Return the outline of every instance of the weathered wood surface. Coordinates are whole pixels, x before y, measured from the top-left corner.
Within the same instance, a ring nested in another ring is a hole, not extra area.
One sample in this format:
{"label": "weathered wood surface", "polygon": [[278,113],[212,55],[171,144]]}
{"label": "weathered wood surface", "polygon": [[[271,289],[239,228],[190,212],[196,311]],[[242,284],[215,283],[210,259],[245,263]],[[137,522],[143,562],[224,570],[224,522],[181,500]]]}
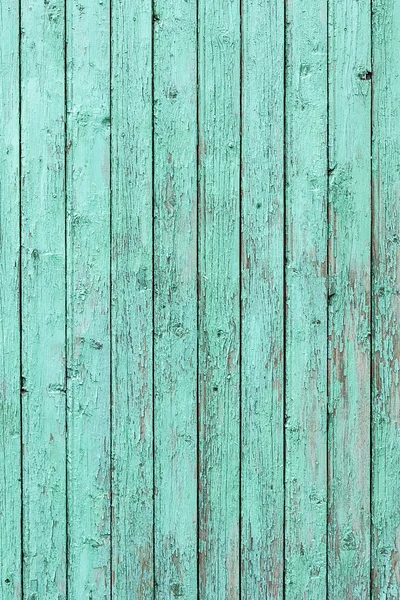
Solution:
{"label": "weathered wood surface", "polygon": [[113,457],[112,502],[113,506],[112,535],[112,568],[113,594],[115,598],[134,598],[149,600],[153,597],[153,340],[152,332],[153,324],[152,193],[152,2],[133,2],[129,0],[114,0],[112,6],[113,22],[112,45],[112,233],[112,447]]}
{"label": "weathered wood surface", "polygon": [[400,11],[394,0],[351,1],[181,0],[4,0],[0,6],[0,409],[0,600],[227,600],[346,600],[393,600],[400,597],[399,422],[399,158],[400,154],[399,91]]}
{"label": "weathered wood surface", "polygon": [[110,357],[111,326],[110,313],[110,116],[110,0],[88,1],[82,4],[67,0],[68,19],[66,25],[67,57],[67,138],[66,142],[67,168],[67,299],[68,363],[67,396],[68,453],[67,486],[68,516],[67,544],[68,556],[68,597],[95,600],[109,599],[111,586],[110,506],[111,502],[110,403],[111,372]]}
{"label": "weathered wood surface", "polygon": [[241,441],[242,445],[241,518],[242,600],[269,598],[277,600],[283,598],[283,578],[284,460],[284,372],[284,144],[284,5],[280,2],[262,2],[247,0],[243,5],[242,38],[242,219],[241,225],[242,245],[242,290],[241,415]]}
{"label": "weathered wood surface", "polygon": [[371,337],[370,324],[371,240],[371,82],[370,5],[349,0],[337,0],[330,5],[329,24],[329,216],[330,223],[329,240],[329,458],[329,537],[328,544],[329,598],[370,598],[370,357]]}
{"label": "weathered wood surface", "polygon": [[56,0],[50,4],[39,2],[21,4],[21,175],[21,358],[22,362],[21,395],[23,465],[22,474],[22,505],[23,598],[66,598],[66,546],[65,542],[66,522],[66,369],[65,208],[65,122],[64,9],[62,0]]}
{"label": "weathered wood surface", "polygon": [[155,531],[155,598],[162,600],[179,597],[196,599],[197,591],[197,100],[197,35],[196,2],[192,0],[155,0],[154,6],[154,263],[154,355]]}
{"label": "weathered wood surface", "polygon": [[372,115],[373,137],[373,156],[372,209],[373,213],[372,318],[373,346],[372,431],[372,537],[371,541],[372,599],[377,600],[393,600],[400,597],[400,508],[399,499],[400,447],[400,384],[398,375],[400,359],[400,258],[399,254],[400,232],[400,153],[400,87],[399,83],[400,69],[399,57],[400,47],[400,6],[391,0],[382,2],[373,1],[373,80],[373,110]]}
{"label": "weathered wood surface", "polygon": [[306,12],[301,1],[295,0],[288,5],[286,16],[286,120],[285,153],[286,213],[285,280],[286,290],[285,447],[285,599],[326,598],[327,458],[326,418],[327,412],[327,148],[327,6],[325,1],[316,0]]}
{"label": "weathered wood surface", "polygon": [[240,344],[240,132],[240,8],[238,0],[220,0],[215,6],[204,0],[199,1],[199,43],[198,51],[199,83],[199,242],[198,246],[199,344],[199,591],[201,600],[229,598],[235,600],[239,598],[240,570],[240,368],[239,360]]}
{"label": "weathered wood surface", "polygon": [[20,300],[19,296],[20,276],[20,130],[19,35],[19,17],[18,4],[12,0],[0,3],[0,29],[2,41],[0,48],[0,208],[0,474],[0,598],[10,600],[21,597],[22,574],[21,531],[21,458],[20,353]]}

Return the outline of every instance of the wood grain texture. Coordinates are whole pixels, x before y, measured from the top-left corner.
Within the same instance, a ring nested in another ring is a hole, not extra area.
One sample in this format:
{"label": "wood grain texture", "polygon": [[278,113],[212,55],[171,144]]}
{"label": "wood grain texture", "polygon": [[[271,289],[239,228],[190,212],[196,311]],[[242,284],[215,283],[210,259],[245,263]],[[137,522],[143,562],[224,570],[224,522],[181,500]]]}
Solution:
{"label": "wood grain texture", "polygon": [[65,367],[65,209],[64,186],[65,182],[64,155],[65,141],[64,6],[62,0],[49,3],[23,1],[21,5],[21,172],[22,309],[22,392],[23,494],[23,594],[24,598],[63,599],[66,593],[66,554],[65,538],[66,524]]}
{"label": "wood grain texture", "polygon": [[242,561],[241,596],[243,600],[283,599],[283,561],[284,473],[283,469],[284,431],[283,371],[284,341],[284,159],[284,4],[277,2],[262,2],[247,0],[243,3],[242,30],[243,65],[242,112],[242,355],[241,359],[242,377],[242,452],[241,459]]}
{"label": "wood grain texture", "polygon": [[285,509],[285,599],[326,598],[326,550],[327,472],[326,468],[327,360],[327,157],[326,149],[327,137],[327,5],[325,0],[317,0],[306,12],[302,3],[295,0],[287,6],[286,59],[286,323],[286,387],[285,442],[286,446],[285,489],[286,502]]}
{"label": "wood grain texture", "polygon": [[0,597],[5,600],[21,599],[21,489],[20,370],[20,304],[19,300],[20,268],[20,190],[19,87],[19,6],[12,0],[0,3],[0,29],[2,41],[0,48],[0,134],[0,143],[0,412]]}
{"label": "wood grain texture", "polygon": [[127,0],[114,0],[112,7],[112,89],[112,286],[113,306],[112,310],[113,476],[112,488],[113,502],[112,540],[113,562],[113,596],[118,599],[133,598],[148,600],[153,598],[153,369],[152,361],[153,351],[152,214],[152,3]]}
{"label": "wood grain texture", "polygon": [[400,597],[399,421],[399,281],[400,9],[393,0],[309,0],[214,0],[3,0],[0,6],[0,480],[0,600],[12,600],[301,600],[393,600]]}
{"label": "wood grain texture", "polygon": [[85,600],[104,600],[110,598],[111,579],[110,574],[110,6],[108,0],[76,2],[68,0],[67,9],[67,87],[68,91],[67,188],[68,200],[67,233],[68,287],[68,587],[69,597]]}
{"label": "wood grain texture", "polygon": [[399,503],[400,441],[400,386],[398,377],[400,356],[399,336],[400,308],[399,300],[400,284],[399,244],[400,240],[399,169],[400,128],[399,123],[400,92],[399,83],[400,67],[398,59],[400,48],[400,6],[390,0],[373,3],[373,72],[372,76],[373,104],[373,240],[373,318],[372,325],[373,339],[372,354],[374,363],[372,409],[372,566],[372,597],[376,600],[394,600],[400,597],[400,508]]}
{"label": "wood grain texture", "polygon": [[338,0],[330,5],[329,90],[329,205],[330,221],[329,260],[330,300],[329,323],[330,346],[329,385],[329,594],[332,598],[370,598],[370,287],[371,217],[371,88],[370,4]]}
{"label": "wood grain texture", "polygon": [[239,475],[240,431],[240,370],[239,361],[240,339],[240,120],[240,6],[237,0],[219,0],[212,6],[204,0],[199,0],[199,187],[199,420],[199,596],[201,600],[239,599],[239,501],[240,479]]}
{"label": "wood grain texture", "polygon": [[162,600],[177,598],[197,599],[197,103],[196,0],[156,0],[154,4],[154,212],[155,314],[154,362],[155,466],[155,535],[156,579],[155,598]]}

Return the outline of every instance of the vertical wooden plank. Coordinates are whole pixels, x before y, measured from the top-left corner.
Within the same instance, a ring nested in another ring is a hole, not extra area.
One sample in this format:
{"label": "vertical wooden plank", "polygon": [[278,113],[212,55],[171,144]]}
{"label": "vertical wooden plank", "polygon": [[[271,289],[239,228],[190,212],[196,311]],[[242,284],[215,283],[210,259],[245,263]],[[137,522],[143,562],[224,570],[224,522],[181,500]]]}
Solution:
{"label": "vertical wooden plank", "polygon": [[20,90],[19,85],[19,5],[13,0],[0,3],[0,27],[2,42],[0,49],[0,132],[0,304],[0,462],[1,466],[0,485],[0,554],[1,558],[0,577],[0,597],[5,600],[21,598],[21,462],[20,399],[20,323],[19,276],[20,262],[19,258],[20,236],[19,103]]}
{"label": "vertical wooden plank", "polygon": [[329,193],[330,239],[329,248],[330,302],[329,435],[329,598],[369,598],[370,578],[370,263],[371,241],[371,124],[370,3],[338,0],[330,3],[329,92]]}
{"label": "vertical wooden plank", "polygon": [[302,1],[293,0],[287,5],[286,60],[286,289],[287,296],[286,343],[286,452],[285,485],[286,504],[285,515],[285,599],[326,598],[327,436],[326,422],[327,406],[327,134],[327,0],[316,0],[308,4],[306,10]]}
{"label": "vertical wooden plank", "polygon": [[67,226],[68,286],[68,448],[68,588],[70,597],[94,600],[110,598],[110,332],[110,1],[67,0],[67,82],[68,88],[67,191],[68,211]]}
{"label": "vertical wooden plank", "polygon": [[23,0],[21,7],[21,171],[22,181],[21,195],[22,249],[22,377],[23,465],[23,512],[24,598],[66,598],[66,524],[65,379],[65,154],[64,4],[62,0],[46,3]]}
{"label": "vertical wooden plank", "polygon": [[229,599],[234,600],[239,597],[239,519],[240,372],[239,357],[240,335],[240,221],[240,8],[238,0],[218,0],[213,6],[205,0],[199,0],[199,52],[198,56],[199,76],[199,270],[199,544],[199,596],[201,600]]}
{"label": "vertical wooden plank", "polygon": [[155,210],[154,221],[155,301],[154,373],[155,399],[155,532],[156,582],[155,597],[161,600],[178,597],[192,599],[197,597],[197,100],[197,54],[196,49],[197,27],[196,0],[155,0],[154,7],[154,177]]}
{"label": "vertical wooden plank", "polygon": [[283,598],[283,522],[284,504],[283,473],[283,413],[284,269],[283,177],[284,127],[284,4],[280,2],[260,2],[253,0],[245,0],[243,4],[243,27],[242,156],[242,424],[242,600],[279,599]]}
{"label": "vertical wooden plank", "polygon": [[399,64],[400,40],[400,5],[390,0],[373,3],[373,88],[373,323],[373,358],[374,362],[372,412],[372,521],[373,525],[372,548],[372,597],[377,600],[393,600],[400,597],[400,515],[399,494],[400,452],[400,384],[398,379],[400,355],[400,305],[398,296],[400,291],[400,258],[399,254],[400,232],[399,178],[400,110]]}
{"label": "vertical wooden plank", "polygon": [[152,56],[152,5],[150,1],[113,0],[112,9],[113,22],[112,57],[112,278],[113,304],[112,310],[113,420],[113,527],[112,531],[113,569],[113,595],[117,598],[153,599],[153,437],[152,358],[153,354],[152,283]]}

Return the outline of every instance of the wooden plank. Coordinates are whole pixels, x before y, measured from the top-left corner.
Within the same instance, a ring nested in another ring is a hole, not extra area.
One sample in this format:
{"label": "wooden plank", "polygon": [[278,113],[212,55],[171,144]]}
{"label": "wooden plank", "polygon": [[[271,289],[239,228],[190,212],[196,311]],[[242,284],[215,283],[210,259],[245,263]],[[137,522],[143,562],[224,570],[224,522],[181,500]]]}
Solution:
{"label": "wooden plank", "polygon": [[0,132],[0,345],[1,349],[0,360],[0,490],[0,597],[4,600],[13,600],[21,597],[21,461],[20,398],[20,317],[19,308],[20,262],[19,258],[20,240],[19,99],[19,6],[12,0],[0,3],[0,27],[2,42],[0,49]]}
{"label": "wooden plank", "polygon": [[67,0],[67,80],[68,94],[67,185],[68,207],[67,231],[68,281],[68,534],[68,588],[70,597],[94,600],[104,600],[110,597],[111,580],[110,575],[110,6],[108,0],[75,2]]}
{"label": "wooden plank", "polygon": [[280,2],[259,2],[255,0],[244,0],[242,30],[243,34],[242,149],[242,384],[242,481],[241,485],[242,511],[242,600],[279,599],[283,598],[283,519],[284,515],[283,438],[284,427],[283,420],[284,262],[284,191],[283,187],[284,115],[284,4]]}
{"label": "wooden plank", "polygon": [[113,306],[112,310],[113,476],[113,519],[112,532],[113,570],[113,595],[117,598],[138,598],[146,600],[153,599],[153,432],[152,363],[153,351],[152,216],[153,212],[152,199],[152,6],[150,1],[114,0],[112,7],[113,22],[112,57],[112,268]]}
{"label": "wooden plank", "polygon": [[66,348],[65,327],[65,152],[64,5],[62,0],[56,0],[51,3],[23,2],[21,6],[21,164],[22,186],[21,190],[22,288],[22,391],[23,453],[23,595],[27,598],[66,598],[66,525],[65,352]]}
{"label": "wooden plank", "polygon": [[373,3],[373,116],[373,292],[373,341],[372,354],[374,362],[372,410],[372,563],[371,567],[373,592],[372,597],[377,600],[394,600],[400,597],[400,574],[399,569],[400,547],[400,514],[398,481],[400,469],[400,384],[398,378],[400,355],[399,337],[400,333],[400,306],[398,297],[400,290],[400,263],[399,258],[400,224],[399,188],[400,92],[399,82],[400,68],[398,57],[400,49],[400,5],[390,0]]}
{"label": "wooden plank", "polygon": [[238,0],[220,0],[213,5],[205,0],[199,0],[199,52],[198,56],[199,76],[199,278],[199,538],[199,600],[238,599],[239,593],[239,512],[240,380],[239,350],[240,346],[240,188],[240,8]]}
{"label": "wooden plank", "polygon": [[370,4],[340,0],[330,4],[329,26],[329,217],[330,221],[329,266],[330,290],[329,332],[330,336],[329,396],[329,598],[370,598],[370,271],[371,233],[371,127]]}
{"label": "wooden plank", "polygon": [[326,598],[327,445],[326,440],[327,384],[327,152],[327,4],[325,0],[316,0],[304,8],[304,2],[295,0],[287,6],[286,59],[286,290],[287,295],[286,342],[286,395],[285,540],[285,599]]}
{"label": "wooden plank", "polygon": [[156,580],[155,597],[161,600],[179,597],[190,599],[197,597],[197,103],[196,0],[156,0],[154,6],[154,191],[155,336],[154,340],[155,432],[155,534]]}

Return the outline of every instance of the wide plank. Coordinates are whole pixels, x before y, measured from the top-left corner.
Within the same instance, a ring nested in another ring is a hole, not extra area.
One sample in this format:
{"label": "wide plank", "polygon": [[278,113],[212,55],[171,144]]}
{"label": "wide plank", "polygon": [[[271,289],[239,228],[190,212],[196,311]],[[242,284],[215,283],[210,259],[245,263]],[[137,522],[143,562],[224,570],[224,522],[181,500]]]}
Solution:
{"label": "wide plank", "polygon": [[196,0],[154,0],[154,273],[154,342],[155,490],[155,557],[156,579],[155,598],[162,600],[178,598],[193,599],[197,597],[197,55],[196,51],[197,29]]}
{"label": "wide plank", "polygon": [[65,135],[64,0],[55,0],[51,3],[35,2],[21,2],[21,189],[22,299],[21,303],[22,343],[22,383],[23,503],[23,597],[47,600],[66,597],[66,376],[65,255]]}
{"label": "wide plank", "polygon": [[329,597],[347,599],[370,598],[370,357],[371,201],[371,38],[370,3],[338,0],[330,4],[329,25],[329,298],[329,453],[329,528],[328,549],[329,571]]}
{"label": "wide plank", "polygon": [[284,3],[244,0],[242,14],[242,209],[242,309],[241,318],[242,340],[241,367],[242,371],[241,390],[242,397],[241,508],[242,527],[241,538],[241,555],[242,563],[241,594],[242,600],[282,599],[283,595],[284,441],[284,383],[283,379],[284,339],[284,69]]}
{"label": "wide plank", "polygon": [[19,296],[20,280],[20,144],[19,121],[20,96],[19,75],[20,64],[19,51],[19,36],[20,28],[18,4],[13,0],[7,0],[0,3],[0,29],[2,42],[0,46],[0,196],[0,460],[1,467],[0,486],[0,597],[4,600],[13,600],[21,597],[21,575],[22,567],[21,544],[21,452],[20,377],[20,300]]}
{"label": "wide plank", "polygon": [[68,386],[67,390],[68,410],[68,597],[86,600],[105,600],[110,598],[111,580],[110,555],[110,376],[110,260],[110,0],[84,0],[80,3],[68,0],[67,5],[67,218],[67,234]]}
{"label": "wide plank", "polygon": [[322,599],[326,597],[327,459],[327,152],[327,0],[314,0],[305,7],[303,1],[293,0],[286,8],[286,104],[285,170],[286,190],[285,223],[286,245],[285,284],[286,288],[285,387],[285,598],[295,600],[302,598]]}

